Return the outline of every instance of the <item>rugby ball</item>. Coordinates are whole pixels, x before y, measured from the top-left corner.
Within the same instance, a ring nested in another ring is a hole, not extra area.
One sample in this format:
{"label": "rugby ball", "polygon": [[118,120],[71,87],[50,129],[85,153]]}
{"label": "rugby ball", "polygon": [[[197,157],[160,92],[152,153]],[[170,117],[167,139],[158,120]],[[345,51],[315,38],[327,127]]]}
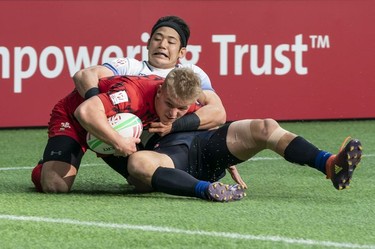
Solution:
{"label": "rugby ball", "polygon": [[[138,138],[141,136],[143,128],[142,121],[135,115],[131,113],[118,113],[108,118],[108,121],[112,128],[116,130],[121,136],[126,137],[134,137]],[[104,155],[114,154],[115,150],[112,146],[105,143],[89,133],[88,132],[86,139],[88,145],[91,150],[100,154],[106,154]]]}

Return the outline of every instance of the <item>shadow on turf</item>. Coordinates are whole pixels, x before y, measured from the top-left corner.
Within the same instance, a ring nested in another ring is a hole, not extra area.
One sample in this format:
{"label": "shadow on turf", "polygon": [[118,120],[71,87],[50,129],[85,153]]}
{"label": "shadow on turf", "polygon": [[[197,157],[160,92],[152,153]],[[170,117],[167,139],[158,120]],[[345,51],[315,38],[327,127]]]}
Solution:
{"label": "shadow on turf", "polygon": [[[104,196],[118,196],[142,198],[156,198],[190,200],[200,200],[196,198],[192,198],[180,196],[175,196],[157,192],[147,193],[140,193],[136,192],[132,186],[127,184],[120,184],[116,183],[112,184],[99,184],[91,182],[89,183],[79,183],[74,185],[72,191],[68,195],[75,195]],[[7,181],[3,181],[0,186],[0,193],[19,194],[23,194],[28,193],[32,194],[45,195],[42,193],[38,193],[31,182]]]}
{"label": "shadow on turf", "polygon": [[[275,202],[284,202],[288,201],[308,203],[317,203],[321,202],[330,203],[344,203],[353,197],[349,190],[344,193],[332,189],[332,191],[326,191],[323,196],[321,191],[313,192],[308,192],[304,191],[296,193],[287,193],[282,191],[268,192],[270,191],[265,192],[261,190],[252,192],[250,188],[247,192],[247,196],[243,201],[249,202],[250,206],[252,201],[257,202],[266,202],[270,201]],[[108,196],[119,196],[141,198],[155,198],[189,200],[201,201],[200,199],[187,197],[170,195],[158,192],[144,193],[139,193],[135,191],[131,185],[125,184],[94,184],[90,183],[90,185],[86,184],[77,184],[69,194],[70,195]],[[14,182],[10,184],[3,183],[0,187],[0,193],[30,193],[41,194],[36,192],[34,188],[31,184],[27,184],[20,182]]]}
{"label": "shadow on turf", "polygon": [[90,190],[86,189],[78,189],[74,190],[69,194],[78,195],[103,196],[121,196],[128,197],[143,198],[148,199],[152,198],[159,199],[169,199],[190,200],[195,200],[201,201],[200,199],[196,198],[187,197],[170,195],[159,192],[140,193],[133,190],[134,189],[130,186],[122,189],[121,190],[117,189],[118,190],[98,189],[94,190],[94,189]]}
{"label": "shadow on turf", "polygon": [[[114,196],[118,197],[119,196],[130,197],[150,199],[150,198],[161,199],[171,199],[186,200],[201,201],[200,199],[181,196],[175,196],[162,193],[159,192],[141,193],[134,191],[133,187],[126,185],[116,185],[110,186],[106,185],[104,189],[102,185],[95,188],[91,187],[86,189],[82,188],[78,188],[74,189],[69,193],[63,195],[73,195],[78,196],[82,195],[91,196]],[[23,193],[27,192],[44,195],[43,193],[37,193],[33,187],[26,187],[27,189],[25,192],[25,186],[23,184],[22,187],[17,188],[13,189],[18,191],[6,191],[9,193]]]}

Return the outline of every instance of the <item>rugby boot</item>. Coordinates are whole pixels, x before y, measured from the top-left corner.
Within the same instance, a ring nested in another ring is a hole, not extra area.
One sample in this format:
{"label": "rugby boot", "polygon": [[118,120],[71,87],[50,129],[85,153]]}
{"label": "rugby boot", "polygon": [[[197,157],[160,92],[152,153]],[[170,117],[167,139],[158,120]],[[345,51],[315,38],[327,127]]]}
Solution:
{"label": "rugby boot", "polygon": [[356,139],[351,139],[349,136],[344,142],[337,155],[332,155],[327,161],[326,165],[326,169],[327,179],[331,179],[334,187],[339,190],[345,189],[349,188],[350,182],[352,178],[354,171],[360,162],[362,154],[362,146],[360,141]]}
{"label": "rugby boot", "polygon": [[32,170],[31,179],[35,186],[36,191],[39,192],[43,192],[41,182],[41,175],[42,167],[43,163],[42,160],[40,160],[35,168]]}
{"label": "rugby boot", "polygon": [[207,190],[207,195],[209,200],[220,202],[226,202],[240,200],[246,196],[245,189],[241,186],[237,184],[232,185],[226,184],[224,184],[220,182],[215,182],[210,184]]}

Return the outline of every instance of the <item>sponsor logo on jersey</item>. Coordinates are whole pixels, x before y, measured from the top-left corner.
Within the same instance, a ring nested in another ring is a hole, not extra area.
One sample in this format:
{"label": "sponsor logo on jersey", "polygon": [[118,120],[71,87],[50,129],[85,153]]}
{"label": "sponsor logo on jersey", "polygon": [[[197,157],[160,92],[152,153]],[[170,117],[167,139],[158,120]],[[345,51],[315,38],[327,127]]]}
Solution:
{"label": "sponsor logo on jersey", "polygon": [[111,99],[111,100],[114,105],[126,102],[128,102],[128,96],[126,92],[124,91],[120,91],[109,95]]}
{"label": "sponsor logo on jersey", "polygon": [[69,122],[62,122],[60,127],[60,131],[64,131],[66,129],[72,128],[71,127]]}

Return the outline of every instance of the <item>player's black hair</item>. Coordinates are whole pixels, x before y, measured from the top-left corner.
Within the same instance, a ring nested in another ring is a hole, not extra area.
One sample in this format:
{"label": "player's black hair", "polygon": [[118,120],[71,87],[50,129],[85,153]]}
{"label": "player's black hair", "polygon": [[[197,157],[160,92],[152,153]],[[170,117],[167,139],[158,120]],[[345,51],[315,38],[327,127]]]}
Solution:
{"label": "player's black hair", "polygon": [[176,30],[180,37],[182,47],[186,47],[188,43],[188,40],[190,36],[190,29],[186,22],[184,20],[177,16],[165,16],[160,18],[159,18],[152,28],[151,35],[152,36],[157,29],[164,26],[170,27]]}

